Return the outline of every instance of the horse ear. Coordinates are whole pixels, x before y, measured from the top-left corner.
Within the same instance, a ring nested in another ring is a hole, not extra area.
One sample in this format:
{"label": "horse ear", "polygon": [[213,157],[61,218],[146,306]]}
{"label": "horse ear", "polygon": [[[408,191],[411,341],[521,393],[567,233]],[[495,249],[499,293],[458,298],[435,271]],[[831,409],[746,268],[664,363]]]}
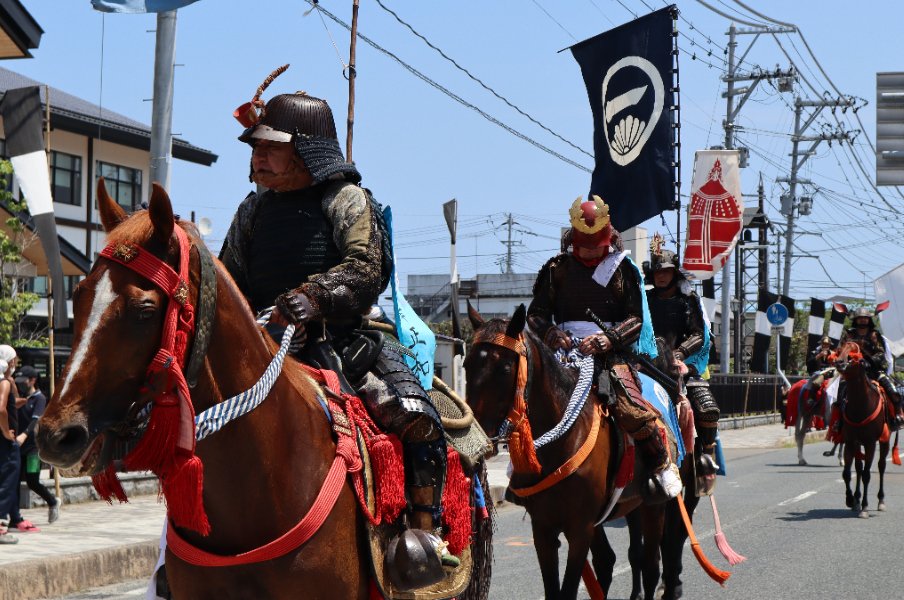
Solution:
{"label": "horse ear", "polygon": [[474,330],[478,329],[485,324],[485,320],[475,308],[470,303],[469,299],[466,299],[467,309],[468,313],[468,317]]}
{"label": "horse ear", "polygon": [[104,231],[108,233],[121,223],[127,218],[127,214],[123,208],[109,195],[105,186],[104,177],[99,177],[97,185],[97,202],[101,221]]}
{"label": "horse ear", "polygon": [[173,211],[170,199],[164,188],[155,182],[152,186],[152,192],[149,203],[149,213],[154,229],[154,237],[167,246],[172,235],[175,224]]}
{"label": "horse ear", "polygon": [[833,308],[838,312],[843,314],[847,314],[848,312],[848,308],[845,304],[836,302],[837,303],[833,303]]}
{"label": "horse ear", "polygon": [[526,308],[523,303],[518,306],[509,323],[506,330],[506,334],[508,337],[517,338],[522,332],[526,323]]}
{"label": "horse ear", "polygon": [[889,308],[891,303],[890,300],[887,300],[878,304],[876,307],[875,313],[878,315],[880,313],[888,309]]}

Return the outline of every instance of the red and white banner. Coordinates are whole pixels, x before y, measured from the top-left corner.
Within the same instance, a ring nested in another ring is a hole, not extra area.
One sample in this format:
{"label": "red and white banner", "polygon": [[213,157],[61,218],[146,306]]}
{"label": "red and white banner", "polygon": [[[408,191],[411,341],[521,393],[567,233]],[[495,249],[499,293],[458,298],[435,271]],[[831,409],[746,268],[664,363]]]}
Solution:
{"label": "red and white banner", "polygon": [[682,268],[698,279],[710,279],[723,267],[739,236],[743,223],[743,201],[741,191],[739,169],[739,154],[737,150],[703,150],[696,152],[692,182],[692,195],[688,210],[688,227]]}
{"label": "red and white banner", "polygon": [[874,282],[874,288],[876,300],[886,300],[891,302],[887,306],[888,310],[884,310],[878,314],[883,334],[886,338],[886,345],[893,356],[901,356],[904,352],[904,263],[878,278]]}

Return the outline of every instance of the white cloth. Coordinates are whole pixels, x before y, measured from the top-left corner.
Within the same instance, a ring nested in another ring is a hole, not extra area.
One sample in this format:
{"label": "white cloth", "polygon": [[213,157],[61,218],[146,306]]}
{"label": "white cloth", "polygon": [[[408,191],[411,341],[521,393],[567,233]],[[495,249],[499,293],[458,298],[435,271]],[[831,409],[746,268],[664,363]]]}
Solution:
{"label": "white cloth", "polygon": [[[589,321],[565,321],[559,325],[559,328],[569,333],[572,338],[584,338],[602,331],[596,323]],[[605,325],[611,326],[610,322]]]}
{"label": "white cloth", "polygon": [[162,532],[159,544],[159,555],[147,587],[146,596],[146,600],[165,600],[156,595],[156,587],[157,573],[163,565],[165,561],[166,549],[167,545],[166,538],[168,522],[168,518],[165,518]]}
{"label": "white cloth", "polygon": [[627,254],[626,250],[615,253],[610,253],[599,263],[593,273],[592,278],[595,282],[604,287],[607,286],[618,267]]}

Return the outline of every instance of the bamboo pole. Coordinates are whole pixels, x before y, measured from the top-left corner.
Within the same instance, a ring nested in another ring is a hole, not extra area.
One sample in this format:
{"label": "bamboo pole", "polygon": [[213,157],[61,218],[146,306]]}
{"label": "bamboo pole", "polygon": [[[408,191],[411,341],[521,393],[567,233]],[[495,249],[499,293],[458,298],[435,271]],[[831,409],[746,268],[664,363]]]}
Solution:
{"label": "bamboo pole", "polygon": [[348,99],[347,129],[346,150],[346,161],[353,164],[352,150],[354,119],[355,93],[356,67],[356,55],[357,25],[359,5],[359,0],[353,0],[348,73],[349,90]]}

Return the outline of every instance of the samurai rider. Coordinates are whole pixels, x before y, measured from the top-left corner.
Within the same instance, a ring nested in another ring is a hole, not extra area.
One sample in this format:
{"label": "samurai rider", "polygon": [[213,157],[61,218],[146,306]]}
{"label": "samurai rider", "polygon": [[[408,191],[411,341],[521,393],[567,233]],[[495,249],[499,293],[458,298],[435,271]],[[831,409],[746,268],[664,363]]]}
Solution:
{"label": "samurai rider", "polygon": [[381,209],[368,190],[359,186],[362,177],[354,165],[345,161],[338,142],[332,111],[326,101],[301,92],[273,96],[254,121],[237,139],[251,146],[250,180],[267,190],[249,194],[237,209],[219,257],[256,313],[275,305],[267,328],[277,341],[289,322],[297,331],[291,347],[293,355],[311,365],[336,371],[346,391],[360,394],[377,424],[402,439],[410,525],[427,534],[445,565],[457,566],[459,560],[448,552],[437,533],[441,523],[441,499],[445,480],[446,448],[440,417],[417,377],[405,363],[401,349],[387,340],[371,337],[361,331],[362,321],[387,285],[392,267],[392,251]]}
{"label": "samurai rider", "polygon": [[[901,399],[888,373],[890,369],[889,356],[884,338],[876,328],[874,320],[874,314],[868,307],[861,307],[854,310],[851,316],[852,326],[844,331],[839,344],[839,348],[849,341],[858,344],[864,360],[867,376],[881,385],[888,399],[893,403],[895,417],[894,428],[899,427],[904,421],[901,412]],[[839,389],[838,400],[833,407],[831,419],[833,433],[837,435],[841,432],[843,410],[846,399],[846,382],[842,379]],[[884,308],[880,307],[879,312]]]}
{"label": "samurai rider", "polygon": [[[642,398],[637,375],[618,350],[635,347],[639,353],[656,356],[656,348],[638,269],[624,251],[610,222],[608,206],[596,195],[590,202],[575,200],[569,212],[571,228],[563,242],[563,252],[550,259],[540,270],[533,289],[533,299],[528,310],[530,327],[552,348],[568,351],[575,347],[581,354],[594,356],[596,371],[596,385],[601,401],[608,403],[618,425],[633,437],[657,491],[654,496],[662,500],[677,496],[682,488],[679,471],[668,455],[660,427],[656,424],[657,412]],[[587,308],[608,325],[605,330],[588,319]]]}
{"label": "samurai rider", "polygon": [[695,449],[696,462],[695,466],[699,482],[708,481],[698,492],[703,493],[710,491],[717,468],[715,458],[716,440],[720,410],[706,380],[701,377],[706,368],[709,352],[709,328],[704,318],[701,302],[679,267],[678,257],[673,251],[662,249],[663,239],[658,234],[653,237],[650,262],[644,262],[645,283],[653,287],[646,292],[654,332],[673,353],[673,358],[687,366],[687,372],[683,377],[686,387],[686,394],[693,410],[699,448]]}
{"label": "samurai rider", "polygon": [[831,339],[827,336],[823,336],[820,341],[819,345],[813,349],[807,359],[807,372],[812,375],[823,370],[834,367],[829,358],[832,352],[832,346]]}

